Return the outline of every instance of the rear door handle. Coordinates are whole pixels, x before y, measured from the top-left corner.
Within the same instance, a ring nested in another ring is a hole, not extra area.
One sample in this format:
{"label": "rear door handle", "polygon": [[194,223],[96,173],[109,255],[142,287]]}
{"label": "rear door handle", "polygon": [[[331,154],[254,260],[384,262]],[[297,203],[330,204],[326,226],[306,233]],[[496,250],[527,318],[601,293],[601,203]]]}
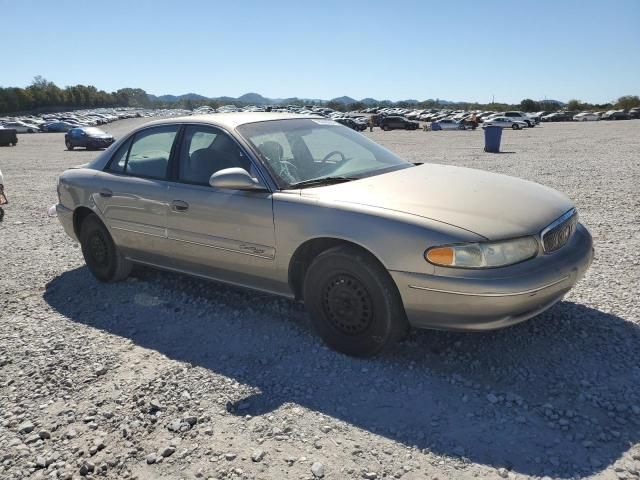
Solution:
{"label": "rear door handle", "polygon": [[171,203],[173,211],[184,211],[188,210],[189,206],[190,205],[186,202],[181,200],[175,200]]}
{"label": "rear door handle", "polygon": [[101,189],[99,193],[101,197],[108,198],[112,197],[113,196],[113,192],[111,190],[107,189]]}

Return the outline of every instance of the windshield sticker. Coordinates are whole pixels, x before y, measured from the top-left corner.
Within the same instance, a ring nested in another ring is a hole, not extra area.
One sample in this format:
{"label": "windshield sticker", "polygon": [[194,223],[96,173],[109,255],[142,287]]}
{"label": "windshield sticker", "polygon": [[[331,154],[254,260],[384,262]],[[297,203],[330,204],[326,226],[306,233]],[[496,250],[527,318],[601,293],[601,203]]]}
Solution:
{"label": "windshield sticker", "polygon": [[332,126],[340,125],[339,123],[335,122],[332,120],[316,119],[312,119],[313,122],[320,125],[334,125]]}

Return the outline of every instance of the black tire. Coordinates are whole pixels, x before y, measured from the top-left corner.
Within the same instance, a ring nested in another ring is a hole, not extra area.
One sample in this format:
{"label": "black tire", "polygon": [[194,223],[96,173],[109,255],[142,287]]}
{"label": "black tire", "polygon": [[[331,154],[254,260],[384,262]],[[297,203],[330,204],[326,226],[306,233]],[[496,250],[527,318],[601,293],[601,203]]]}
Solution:
{"label": "black tire", "polygon": [[526,121],[526,123],[528,127],[528,128],[532,128],[532,125],[530,121]]}
{"label": "black tire", "polygon": [[396,287],[388,273],[378,261],[363,251],[351,246],[338,246],[317,255],[305,274],[303,293],[306,308],[311,317],[313,326],[321,338],[332,348],[345,354],[357,357],[370,357],[396,344],[408,332],[408,324],[402,302]]}
{"label": "black tire", "polygon": [[66,146],[68,150],[73,150],[74,148],[74,147],[70,140],[66,140],[65,143]]}
{"label": "black tire", "polygon": [[514,123],[513,125],[512,123],[512,129],[515,130],[519,130],[520,128],[520,126],[519,125]]}
{"label": "black tire", "polygon": [[389,131],[389,126],[387,125],[383,125],[382,128],[383,131]]}
{"label": "black tire", "polygon": [[129,276],[132,268],[132,263],[124,257],[115,244],[111,236],[106,228],[99,218],[94,214],[90,214],[83,221],[80,227],[80,241],[84,258],[87,265],[92,274],[99,280],[105,282],[114,282],[123,280]]}
{"label": "black tire", "polygon": [[2,222],[4,218],[5,214],[4,210],[1,206],[0,209],[0,222]]}

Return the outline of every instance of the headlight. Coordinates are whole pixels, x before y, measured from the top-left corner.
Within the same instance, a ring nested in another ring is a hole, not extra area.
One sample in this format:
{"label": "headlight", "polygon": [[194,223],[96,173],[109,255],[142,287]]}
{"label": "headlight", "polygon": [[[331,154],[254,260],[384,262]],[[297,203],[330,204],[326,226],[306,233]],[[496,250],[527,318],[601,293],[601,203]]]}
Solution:
{"label": "headlight", "polygon": [[426,261],[439,266],[465,268],[488,268],[505,266],[515,264],[533,257],[537,254],[539,247],[537,240],[530,236],[505,241],[476,243],[435,247],[428,249],[424,254]]}

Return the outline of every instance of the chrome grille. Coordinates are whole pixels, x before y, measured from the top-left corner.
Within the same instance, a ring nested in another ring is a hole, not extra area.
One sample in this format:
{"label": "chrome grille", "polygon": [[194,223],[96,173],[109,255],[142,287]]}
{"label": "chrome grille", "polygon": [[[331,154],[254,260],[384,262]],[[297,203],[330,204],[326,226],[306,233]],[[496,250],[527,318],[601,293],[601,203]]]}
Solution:
{"label": "chrome grille", "polygon": [[569,240],[575,231],[578,223],[578,217],[576,209],[572,209],[547,227],[543,231],[541,235],[542,242],[545,253],[551,253],[556,251],[565,245]]}

